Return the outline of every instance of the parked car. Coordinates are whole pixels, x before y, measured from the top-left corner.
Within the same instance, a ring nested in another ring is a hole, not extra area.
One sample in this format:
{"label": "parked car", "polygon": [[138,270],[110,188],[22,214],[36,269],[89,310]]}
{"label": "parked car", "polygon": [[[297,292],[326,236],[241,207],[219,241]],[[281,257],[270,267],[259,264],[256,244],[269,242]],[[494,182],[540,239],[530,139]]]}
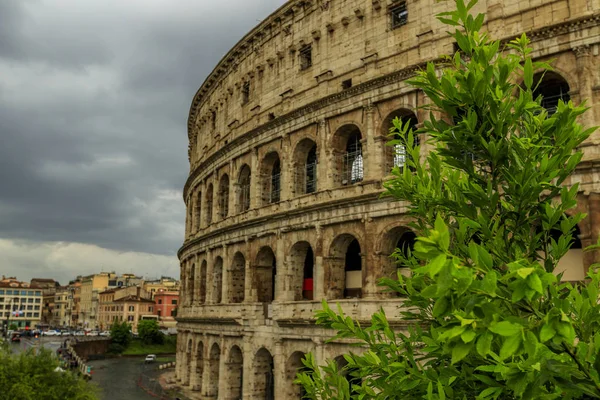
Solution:
{"label": "parked car", "polygon": [[88,335],[89,336],[99,336],[99,332],[97,330],[93,330],[89,332]]}
{"label": "parked car", "polygon": [[75,333],[74,331],[74,336],[85,336],[85,332],[83,331],[76,331]]}
{"label": "parked car", "polygon": [[61,334],[61,333],[55,330],[49,330],[42,332],[43,337],[44,336],[60,336]]}
{"label": "parked car", "polygon": [[108,337],[110,337],[110,332],[108,331],[104,331],[100,333],[99,336]]}
{"label": "parked car", "polygon": [[71,332],[67,330],[62,330],[60,333],[61,336],[70,336],[71,334]]}
{"label": "parked car", "polygon": [[11,338],[11,342],[20,342],[21,340],[21,336],[18,334],[13,334],[13,336]]}
{"label": "parked car", "polygon": [[151,363],[156,361],[157,356],[153,354],[148,354],[145,359],[145,363]]}

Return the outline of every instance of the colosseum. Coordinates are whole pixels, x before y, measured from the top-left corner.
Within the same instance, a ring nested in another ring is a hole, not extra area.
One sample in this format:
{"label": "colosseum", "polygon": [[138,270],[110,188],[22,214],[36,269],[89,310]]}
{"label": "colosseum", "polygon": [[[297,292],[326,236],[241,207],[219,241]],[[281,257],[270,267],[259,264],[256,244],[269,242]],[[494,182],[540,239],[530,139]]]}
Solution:
{"label": "colosseum", "polygon": [[[183,290],[178,319],[177,383],[196,399],[300,399],[303,390],[292,382],[305,352],[313,352],[317,360],[336,359],[350,348],[347,342],[324,343],[333,333],[315,325],[314,314],[323,299],[339,303],[345,312],[359,321],[368,321],[373,311],[382,307],[392,319],[398,315],[399,301],[377,285],[379,277],[395,275],[398,267],[388,258],[395,248],[410,246],[416,236],[407,228],[406,203],[381,197],[382,185],[393,166],[403,167],[406,157],[403,146],[386,146],[391,120],[396,116],[417,126],[427,117],[420,107],[429,100],[405,82],[429,61],[437,61],[457,48],[435,15],[446,10],[452,3],[429,0],[290,0],[270,15],[235,45],[217,65],[193,98],[188,121],[190,174],[184,189],[187,218],[185,241],[179,252]],[[590,110],[580,121],[588,126],[600,125],[600,0],[481,0],[475,10],[486,13],[485,29],[496,39],[509,40],[526,32],[532,41],[535,59],[554,60],[555,72],[545,75],[536,92],[544,96],[543,104],[551,113],[559,99],[586,100]],[[565,280],[580,281],[591,264],[600,261],[599,254],[583,253],[582,248],[597,241],[600,228],[600,132],[583,143],[584,159],[570,182],[579,182],[578,209],[589,215],[579,226],[576,243],[561,264]]]}

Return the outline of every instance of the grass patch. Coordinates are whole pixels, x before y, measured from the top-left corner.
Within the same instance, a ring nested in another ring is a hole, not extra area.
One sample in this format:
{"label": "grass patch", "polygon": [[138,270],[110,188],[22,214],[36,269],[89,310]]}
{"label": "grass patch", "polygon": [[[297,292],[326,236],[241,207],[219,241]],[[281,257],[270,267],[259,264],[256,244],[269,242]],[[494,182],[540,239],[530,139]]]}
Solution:
{"label": "grass patch", "polygon": [[125,355],[137,355],[160,354],[172,354],[176,353],[176,336],[169,336],[165,337],[164,344],[144,344],[141,340],[137,339],[133,339],[125,349],[122,354]]}
{"label": "grass patch", "polygon": [[156,362],[160,364],[168,363],[177,361],[176,360],[176,357],[172,356],[174,357],[157,357],[157,358]]}

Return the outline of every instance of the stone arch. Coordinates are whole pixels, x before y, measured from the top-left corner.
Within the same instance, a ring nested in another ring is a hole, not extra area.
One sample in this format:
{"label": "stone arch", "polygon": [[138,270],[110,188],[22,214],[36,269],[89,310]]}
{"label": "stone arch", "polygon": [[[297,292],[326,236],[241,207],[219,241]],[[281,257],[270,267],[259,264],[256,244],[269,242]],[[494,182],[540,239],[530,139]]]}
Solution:
{"label": "stone arch", "polygon": [[281,163],[279,155],[276,151],[270,151],[263,159],[260,170],[261,202],[264,205],[280,202],[281,192]]}
{"label": "stone arch", "polygon": [[[583,247],[581,239],[582,234],[579,225],[576,225],[573,234],[573,241],[570,248],[564,256],[559,261],[555,269],[555,274],[563,273],[563,281],[579,282],[585,280],[586,274],[584,259]],[[556,241],[560,235],[560,232],[551,232]]]}
{"label": "stone arch", "polygon": [[206,303],[207,285],[207,269],[208,265],[206,260],[203,260],[201,264],[200,270],[199,287],[200,285],[199,292],[199,302],[202,304]]}
{"label": "stone arch", "polygon": [[268,246],[263,246],[257,254],[254,266],[255,271],[254,276],[254,287],[257,292],[258,301],[267,303],[272,302],[275,298],[275,293],[277,266],[276,257],[272,249]]}
{"label": "stone arch", "polygon": [[333,148],[335,155],[334,171],[338,171],[336,181],[337,185],[347,185],[359,182],[364,179],[364,168],[362,142],[363,137],[360,129],[357,125],[351,124],[340,126],[333,136]]}
{"label": "stone arch", "polygon": [[222,287],[223,265],[223,260],[221,256],[217,256],[214,262],[212,278],[212,303],[216,304],[221,303],[222,299]]}
{"label": "stone arch", "polygon": [[274,390],[275,386],[274,377],[274,365],[273,358],[270,352],[262,346],[256,354],[254,358],[253,371],[254,373],[253,398],[269,400],[275,400],[275,395]]}
{"label": "stone arch", "polygon": [[196,391],[202,391],[202,384],[204,369],[204,345],[202,341],[198,341],[196,348],[196,369],[195,373],[197,377],[195,380],[196,384],[192,389]]}
{"label": "stone arch", "polygon": [[211,224],[212,222],[213,197],[213,185],[212,183],[208,185],[208,187],[206,191],[205,203],[206,203],[205,221],[207,226]]}
{"label": "stone arch", "polygon": [[240,303],[244,301],[245,295],[245,267],[246,261],[244,255],[240,252],[236,252],[232,260],[231,265],[229,277],[229,283],[228,288],[230,296],[230,303]]}
{"label": "stone arch", "polygon": [[196,195],[195,198],[193,217],[193,232],[195,233],[199,231],[201,226],[201,218],[202,196],[202,191],[198,190]]}
{"label": "stone arch", "polygon": [[214,398],[218,398],[219,390],[219,379],[220,357],[220,348],[217,343],[213,343],[210,350],[209,359],[209,377],[206,394]]}
{"label": "stone arch", "polygon": [[229,177],[227,174],[223,174],[220,179],[219,184],[218,198],[219,216],[221,219],[225,219],[229,213],[229,184],[230,186]]}
{"label": "stone arch", "polygon": [[[397,134],[391,137],[391,130],[393,127],[393,120],[398,117],[403,125],[408,122],[410,127],[414,131],[416,131],[418,123],[417,115],[409,109],[402,108],[390,112],[382,122],[381,129],[381,134],[391,140],[398,140],[402,138]],[[397,167],[402,170],[406,164],[409,156],[406,151],[406,145],[402,143],[398,143],[391,146],[385,146],[386,169],[388,173],[392,168]],[[415,145],[419,145],[419,136],[414,134],[415,141]]]}
{"label": "stone arch", "polygon": [[228,376],[226,384],[228,391],[226,398],[226,400],[238,400],[243,398],[243,354],[239,346],[235,345],[231,348],[227,362],[227,368]]}
{"label": "stone arch", "polygon": [[187,289],[188,293],[187,293],[189,301],[189,304],[193,304],[196,299],[195,298],[195,288],[196,272],[196,268],[195,263],[192,263],[191,267],[190,268],[190,272],[188,278],[188,287]]}
{"label": "stone arch", "polygon": [[326,275],[329,289],[328,296],[329,299],[353,298],[361,297],[362,293],[362,278],[363,262],[360,243],[355,236],[346,233],[336,237],[330,246],[328,264],[326,271]]}
{"label": "stone arch", "polygon": [[308,194],[317,191],[317,175],[318,153],[318,148],[316,142],[310,138],[303,138],[296,146],[294,153],[294,168],[295,172],[294,191],[296,195]]}
{"label": "stone arch", "polygon": [[560,99],[566,103],[570,100],[570,85],[564,77],[555,71],[548,71],[546,72],[540,72],[534,75],[533,86],[533,97],[535,100],[538,96],[542,96],[542,106],[547,110],[549,115],[555,114]]}
{"label": "stone arch", "polygon": [[391,255],[398,249],[406,256],[414,250],[414,246],[416,242],[416,234],[409,228],[405,226],[396,226],[386,232],[381,239],[380,248],[383,255],[386,259],[384,275],[391,278],[396,278],[399,271],[405,274],[409,274],[408,265],[399,265]]}
{"label": "stone arch", "polygon": [[342,354],[334,359],[341,374],[349,383],[350,395],[352,396],[358,394],[355,389],[353,391],[353,386],[359,386],[363,383],[360,377],[353,374],[356,370],[352,368],[348,368],[348,362]]}
{"label": "stone arch", "polygon": [[294,291],[294,301],[309,300],[313,300],[314,286],[313,279],[315,275],[315,257],[314,252],[310,244],[306,241],[301,241],[293,245],[288,256],[288,260],[293,278],[292,290]]}
{"label": "stone arch", "polygon": [[237,201],[237,211],[241,213],[246,211],[250,209],[251,201],[251,171],[250,167],[246,163],[241,168],[238,176]]}
{"label": "stone arch", "polygon": [[296,351],[289,357],[286,363],[285,369],[286,383],[285,385],[286,389],[286,395],[283,397],[286,399],[303,399],[306,394],[306,392],[302,386],[294,383],[296,376],[304,367],[302,361],[306,354],[300,351]]}

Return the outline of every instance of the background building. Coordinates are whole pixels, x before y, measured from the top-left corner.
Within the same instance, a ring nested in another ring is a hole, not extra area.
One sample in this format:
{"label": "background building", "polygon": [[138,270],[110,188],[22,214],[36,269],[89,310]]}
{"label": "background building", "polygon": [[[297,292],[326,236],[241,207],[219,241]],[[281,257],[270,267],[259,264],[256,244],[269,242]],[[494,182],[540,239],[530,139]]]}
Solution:
{"label": "background building", "polygon": [[19,328],[35,328],[41,323],[42,303],[42,289],[25,282],[21,282],[14,278],[5,278],[4,276],[0,283],[0,316],[2,323],[3,329],[8,329],[13,323]]}
{"label": "background building", "polygon": [[180,282],[174,278],[168,277],[161,277],[160,279],[150,280],[145,281],[143,285],[144,289],[149,293],[152,299],[156,292],[163,291],[180,291]]}
{"label": "background building", "polygon": [[160,326],[164,328],[174,328],[176,325],[175,317],[176,317],[179,300],[179,291],[172,291],[160,290],[154,294],[155,308],[155,313],[158,317]]}
{"label": "background building", "polygon": [[68,287],[58,287],[54,295],[54,303],[53,318],[50,325],[57,327],[71,327],[71,304],[69,300],[70,294]]}
{"label": "background building", "polygon": [[[406,82],[428,61],[441,62],[444,56],[455,52],[457,46],[434,15],[448,9],[452,2],[375,0],[319,1],[292,0],[266,18],[227,53],[199,89],[192,102],[188,122],[190,174],[182,194],[187,208],[186,239],[180,251],[182,293],[178,316],[177,378],[181,384],[196,391],[198,398],[232,398],[277,399],[300,399],[300,388],[292,383],[304,353],[313,351],[318,362],[339,357],[350,348],[342,341],[324,344],[332,333],[314,325],[314,312],[321,308],[321,299],[339,302],[345,313],[360,321],[368,321],[373,311],[383,308],[392,319],[398,316],[399,302],[376,285],[380,277],[396,275],[397,267],[389,257],[396,247],[413,246],[415,235],[408,226],[405,203],[379,197],[392,166],[404,167],[407,155],[402,145],[386,146],[392,119],[398,117],[417,126],[429,116],[420,107],[430,100]],[[554,60],[555,72],[546,74],[535,94],[544,96],[544,106],[552,113],[560,99],[579,103],[585,99],[590,110],[580,121],[587,126],[600,125],[600,0],[517,1],[480,0],[475,11],[486,13],[485,28],[493,38],[507,41],[528,31],[536,60]],[[566,280],[582,280],[591,263],[600,261],[599,252],[582,254],[581,248],[596,242],[600,231],[600,131],[583,144],[584,160],[567,184],[580,183],[577,210],[589,216],[578,225],[577,242],[559,267]]]}

